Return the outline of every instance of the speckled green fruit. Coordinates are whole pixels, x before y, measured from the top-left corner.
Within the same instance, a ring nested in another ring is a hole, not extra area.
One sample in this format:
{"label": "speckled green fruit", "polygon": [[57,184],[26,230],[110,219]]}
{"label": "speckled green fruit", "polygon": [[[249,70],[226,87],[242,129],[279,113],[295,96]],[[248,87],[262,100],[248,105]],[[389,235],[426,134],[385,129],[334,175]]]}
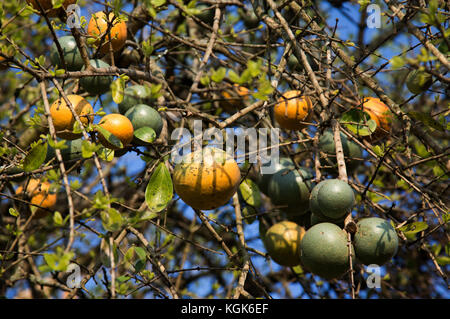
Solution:
{"label": "speckled green fruit", "polygon": [[[64,58],[65,63],[68,71],[78,71],[82,69],[83,65],[83,60],[75,39],[73,36],[64,36],[57,39],[61,47]],[[63,67],[61,59],[57,48],[56,43],[52,43],[50,54],[50,59],[53,65],[61,68]]]}
{"label": "speckled green fruit", "polygon": [[146,104],[151,102],[151,88],[141,85],[134,85],[129,87],[125,88],[123,101],[118,105],[119,113],[124,115],[128,110],[135,106],[139,104]]}
{"label": "speckled green fruit", "polygon": [[351,187],[345,182],[341,180],[335,179],[327,179],[318,184],[322,184],[319,189],[317,195],[317,203],[320,213],[326,217],[334,219],[339,219],[343,217],[350,212],[353,207],[355,203],[355,196],[353,191]]}
{"label": "speckled green fruit", "polygon": [[163,124],[162,119],[160,115],[156,110],[149,106],[144,104],[139,104],[126,111],[125,115],[132,123],[135,131],[143,127],[151,127],[155,131],[158,136],[161,131]]}
{"label": "speckled green fruit", "polygon": [[[275,166],[274,171],[275,173],[281,170],[286,168],[289,169],[295,169],[295,166],[293,162],[290,158],[286,157],[282,157],[274,164]],[[258,179],[257,184],[259,188],[264,194],[268,194],[268,185],[270,181],[270,180],[274,174],[261,174]],[[266,164],[261,165],[265,167],[267,167],[271,165],[268,163]]]}
{"label": "speckled green fruit", "polygon": [[309,200],[311,184],[310,180],[313,178],[313,174],[310,169],[301,167],[300,170],[301,174],[296,170],[286,169],[286,168],[279,171],[272,176],[268,185],[268,194],[273,204],[281,207],[279,208],[289,214],[298,215],[306,213],[309,208]]}
{"label": "speckled green fruit", "polygon": [[410,92],[414,94],[419,94],[427,90],[432,84],[433,80],[431,74],[428,73],[424,71],[414,70],[408,74],[406,81],[407,86]]}
{"label": "speckled green fruit", "polygon": [[[326,159],[321,157],[320,161],[322,166],[331,166],[325,170],[331,172],[337,172],[338,168],[336,158],[336,152],[333,134],[330,130],[325,130],[323,134],[319,139],[319,149],[327,155]],[[349,141],[345,135],[342,133],[340,134],[347,170],[350,172],[354,171],[360,165],[362,161],[362,150],[355,142]]]}
{"label": "speckled green fruit", "polygon": [[[82,77],[80,80],[80,84],[83,89],[87,92],[91,94],[95,94],[96,95],[106,93],[110,88],[111,83],[112,83],[114,78],[111,76],[89,76],[87,77]],[[91,65],[96,68],[109,68],[110,65],[103,61],[98,59],[89,60]],[[82,72],[85,68],[83,65]]]}
{"label": "speckled green fruit", "polygon": [[[69,140],[65,143],[68,147],[61,150],[61,154],[62,156],[64,161],[72,161],[77,160],[82,158],[82,139],[78,139],[74,140]],[[54,158],[55,158],[54,164],[58,162],[57,161],[55,157],[56,155],[54,148],[48,146],[45,162],[47,162]]]}
{"label": "speckled green fruit", "polygon": [[300,249],[300,254],[302,263],[310,272],[328,280],[340,277],[349,270],[349,253],[347,245],[347,237],[345,231],[334,224],[330,223],[321,223],[311,227],[305,234],[301,242]]}
{"label": "speckled green fruit", "polygon": [[383,219],[375,217],[365,218],[357,222],[357,231],[354,237],[354,244],[356,256],[362,263],[367,265],[372,264],[382,265],[389,261],[397,253],[398,245],[398,237],[395,230],[389,222]]}
{"label": "speckled green fruit", "polygon": [[329,222],[338,225],[345,219],[345,216],[335,219],[324,215],[321,211],[319,207],[318,198],[319,191],[322,186],[325,185],[323,182],[321,182],[315,186],[312,190],[310,196],[310,200],[309,202],[311,214],[311,224],[315,224],[323,222]]}
{"label": "speckled green fruit", "polygon": [[211,5],[201,4],[200,4],[195,8],[199,10],[199,13],[195,14],[195,16],[205,23],[212,26],[212,25],[214,21],[215,10],[212,8],[211,10]]}
{"label": "speckled green fruit", "polygon": [[300,264],[300,244],[305,232],[304,228],[299,226],[295,223],[288,221],[283,221],[273,225],[273,226],[268,229],[265,235],[264,245],[268,253],[275,262],[284,266],[292,267]]}

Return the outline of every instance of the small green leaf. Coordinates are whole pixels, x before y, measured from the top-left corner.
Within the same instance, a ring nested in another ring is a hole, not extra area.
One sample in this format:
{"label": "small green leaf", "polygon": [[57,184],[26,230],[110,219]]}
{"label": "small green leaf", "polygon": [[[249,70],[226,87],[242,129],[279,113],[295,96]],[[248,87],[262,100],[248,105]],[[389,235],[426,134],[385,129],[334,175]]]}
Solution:
{"label": "small green leaf", "polygon": [[235,72],[232,70],[231,69],[228,73],[228,76],[232,82],[240,84],[242,84],[240,80],[240,76]]}
{"label": "small green leaf", "polygon": [[171,176],[169,171],[164,163],[160,163],[154,171],[146,188],[145,194],[145,198],[148,208],[153,212],[159,212],[166,208],[173,196],[173,186]]}
{"label": "small green leaf", "polygon": [[97,154],[99,158],[105,161],[110,162],[114,159],[115,151],[108,148],[102,147],[100,149],[96,151]]}
{"label": "small green leaf", "polygon": [[399,56],[395,56],[390,60],[390,64],[391,64],[393,69],[395,70],[403,67],[406,63],[405,59],[403,57]]}
{"label": "small green leaf", "polygon": [[220,67],[218,70],[214,71],[211,77],[211,78],[214,82],[219,83],[223,80],[225,76],[227,71],[224,67]]}
{"label": "small green leaf", "polygon": [[120,230],[120,229],[124,223],[124,219],[120,213],[120,212],[113,208],[109,208],[109,209],[102,211],[101,214],[102,224],[105,230],[113,232],[116,231]]}
{"label": "small green leaf", "polygon": [[360,109],[353,109],[343,114],[339,122],[344,125],[348,129],[354,133],[360,136],[368,136],[375,132],[377,125],[375,121],[371,119],[369,114]]}
{"label": "small green leaf", "polygon": [[107,141],[113,145],[118,148],[123,148],[123,144],[122,143],[119,139],[110,132],[99,125],[95,125],[96,130],[101,134],[103,135],[103,136]]}
{"label": "small green leaf", "polygon": [[113,101],[117,104],[119,104],[123,101],[124,95],[125,85],[125,81],[122,77],[118,77],[111,85],[111,89]]}
{"label": "small green leaf", "polygon": [[24,159],[23,167],[24,171],[29,172],[34,170],[38,168],[44,163],[47,153],[47,143],[42,143],[42,142],[35,145]]}
{"label": "small green leaf", "polygon": [[247,179],[242,180],[244,181],[239,185],[239,191],[242,197],[246,203],[254,207],[259,207],[262,203],[261,194],[259,189],[257,185],[251,180],[247,178]]}
{"label": "small green leaf", "polygon": [[422,231],[426,230],[428,228],[428,224],[425,222],[415,222],[408,224],[401,227],[400,229],[405,235],[410,234],[415,234]]}
{"label": "small green leaf", "polygon": [[9,207],[9,214],[14,217],[18,217],[19,216],[19,212],[15,209],[11,207],[10,209]]}
{"label": "small green leaf", "polygon": [[156,133],[153,128],[149,127],[142,127],[134,131],[134,137],[143,142],[148,143],[152,143],[156,138]]}
{"label": "small green leaf", "polygon": [[62,226],[63,224],[63,219],[60,213],[59,212],[55,212],[53,215],[53,220],[55,225],[58,226]]}

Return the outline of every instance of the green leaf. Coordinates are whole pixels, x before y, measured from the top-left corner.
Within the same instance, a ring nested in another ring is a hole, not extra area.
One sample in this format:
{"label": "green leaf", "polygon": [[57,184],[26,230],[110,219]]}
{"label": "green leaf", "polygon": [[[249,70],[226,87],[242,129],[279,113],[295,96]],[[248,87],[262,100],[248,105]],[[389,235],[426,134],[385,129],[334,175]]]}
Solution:
{"label": "green leaf", "polygon": [[436,257],[436,262],[441,266],[445,266],[450,264],[450,257],[448,256],[438,256],[440,257]]}
{"label": "green leaf", "polygon": [[109,209],[102,211],[101,214],[102,224],[105,230],[113,232],[116,231],[120,230],[120,229],[124,223],[124,219],[120,213],[120,212],[113,208],[109,208]]}
{"label": "green leaf", "polygon": [[214,71],[211,77],[211,78],[214,82],[219,83],[223,80],[225,76],[227,71],[224,67],[220,67],[218,70]]}
{"label": "green leaf", "polygon": [[153,212],[159,212],[166,208],[173,196],[173,186],[171,176],[169,171],[164,163],[160,163],[157,167],[152,175],[148,184],[146,188],[145,194],[145,198],[148,208]]}
{"label": "green leaf", "polygon": [[9,214],[14,217],[18,217],[19,216],[19,212],[15,209],[11,207],[10,209],[9,207]]}
{"label": "green leaf", "polygon": [[100,149],[96,151],[97,154],[99,158],[105,161],[110,162],[114,159],[115,151],[108,148],[102,147]]}
{"label": "green leaf", "polygon": [[143,142],[148,143],[152,143],[156,138],[156,133],[153,128],[149,127],[142,127],[134,131],[134,137]]}
{"label": "green leaf", "polygon": [[152,6],[157,7],[159,7],[165,4],[166,2],[166,0],[150,0],[150,4],[151,2]]}
{"label": "green leaf", "polygon": [[242,84],[240,80],[240,76],[235,72],[233,70],[229,70],[228,75],[228,76],[231,81],[235,83]]}
{"label": "green leaf", "polygon": [[405,59],[403,57],[399,56],[395,56],[390,60],[390,64],[391,64],[393,69],[395,70],[403,67],[406,63]]}
{"label": "green leaf", "polygon": [[425,222],[413,222],[413,223],[405,225],[398,229],[400,230],[407,235],[411,234],[415,234],[422,231],[426,230],[428,228],[428,224]]}
{"label": "green leaf", "polygon": [[348,129],[354,133],[360,136],[368,136],[375,132],[377,125],[375,121],[371,119],[369,114],[360,109],[353,109],[343,114],[339,122],[344,125]]}
{"label": "green leaf", "polygon": [[260,191],[257,185],[251,180],[247,178],[243,180],[243,181],[239,186],[239,191],[244,201],[248,204],[254,207],[258,207],[261,206],[262,202],[261,195]]}
{"label": "green leaf", "polygon": [[82,157],[84,158],[88,158],[92,157],[97,148],[97,146],[89,141],[85,140],[83,140],[82,143]]}
{"label": "green leaf", "polygon": [[113,145],[118,148],[123,148],[123,144],[122,143],[119,139],[110,132],[99,125],[95,125],[96,130],[101,134],[103,135],[103,136],[107,141]]}
{"label": "green leaf", "polygon": [[53,215],[53,221],[56,226],[62,226],[63,224],[63,219],[60,213],[59,212],[55,212]]}
{"label": "green leaf", "polygon": [[125,85],[125,81],[122,77],[118,77],[111,85],[112,96],[113,100],[116,104],[120,104],[123,100],[124,96]]}
{"label": "green leaf", "polygon": [[445,132],[445,128],[436,120],[426,113],[414,111],[412,111],[407,113],[409,116],[424,123],[426,125],[436,130],[438,130],[442,132]]}
{"label": "green leaf", "polygon": [[253,206],[245,206],[242,210],[242,216],[244,220],[247,224],[252,224],[255,220],[256,222],[256,214],[258,213]]}
{"label": "green leaf", "polygon": [[44,163],[47,153],[47,143],[42,143],[42,142],[35,145],[24,159],[23,167],[24,171],[29,172],[34,170],[38,168]]}

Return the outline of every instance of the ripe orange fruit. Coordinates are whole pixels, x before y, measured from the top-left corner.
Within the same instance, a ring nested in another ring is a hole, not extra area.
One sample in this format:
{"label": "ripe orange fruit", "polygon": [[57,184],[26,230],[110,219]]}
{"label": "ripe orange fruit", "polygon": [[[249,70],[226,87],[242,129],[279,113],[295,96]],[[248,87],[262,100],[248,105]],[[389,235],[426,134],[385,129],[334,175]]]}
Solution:
{"label": "ripe orange fruit", "polygon": [[[82,133],[73,133],[73,126],[75,122],[75,119],[69,107],[62,97],[58,99],[51,105],[50,112],[56,132],[56,136],[69,140],[73,140],[81,137]],[[85,126],[94,121],[94,112],[92,107],[89,102],[79,95],[68,95],[67,98],[80,118],[81,121]]]}
{"label": "ripe orange fruit", "polygon": [[310,98],[306,96],[301,96],[301,91],[292,90],[283,94],[283,96],[279,99],[277,104],[274,107],[274,113],[275,119],[282,128],[290,130],[299,130],[306,125],[302,123],[308,121],[312,113],[312,102]]}
{"label": "ripe orange fruit", "polygon": [[[29,4],[36,10],[40,13],[41,11],[39,7],[38,2],[45,11],[46,12],[48,17],[54,17],[58,16],[59,12],[61,12],[62,8],[53,9],[53,7],[52,0],[27,0],[28,5]],[[65,0],[63,3],[62,7],[66,10],[68,6],[77,2],[77,0]]]}
{"label": "ripe orange fruit", "polygon": [[237,190],[239,186],[241,176],[239,167],[233,158],[229,156],[222,150],[206,146],[203,150],[188,154],[184,157],[182,162],[177,164],[174,169],[173,176],[173,180],[175,191],[183,201],[194,209],[205,210],[215,209],[227,203]]}
{"label": "ripe orange fruit", "polygon": [[387,105],[382,102],[379,98],[368,97],[363,99],[363,110],[369,114],[371,119],[375,121],[377,125],[375,132],[369,137],[372,141],[377,141],[386,136],[390,133],[391,129],[391,125],[393,118],[392,114],[389,109]]}
{"label": "ripe orange fruit", "polygon": [[[130,120],[125,116],[120,114],[112,113],[104,116],[100,121],[99,126],[100,126],[108,131],[121,141],[124,147],[132,141],[134,132],[133,126]],[[120,149],[111,143],[100,133],[98,137],[102,145],[108,148],[115,150]]]}
{"label": "ripe orange fruit", "polygon": [[245,105],[245,101],[248,101],[250,96],[250,90],[245,87],[241,86],[235,83],[232,88],[225,90],[221,92],[222,97],[227,100],[219,102],[222,109],[229,113],[235,112],[235,111],[244,107]]}
{"label": "ripe orange fruit", "polygon": [[[109,53],[110,48],[109,43],[111,42],[113,51],[116,52],[122,48],[125,44],[127,37],[127,27],[125,21],[118,21],[118,19],[112,12],[108,14],[108,18],[103,11],[98,11],[100,12],[96,12],[90,20],[88,26],[88,35],[98,38],[97,45],[103,44],[102,45],[99,51],[103,54]],[[108,30],[108,24],[112,23],[112,25],[109,29],[109,33],[104,38],[102,42],[101,39]]]}
{"label": "ripe orange fruit", "polygon": [[[50,188],[51,184],[48,182],[42,182],[38,179],[32,179],[28,182],[25,193],[31,198],[31,204],[40,206],[36,211],[34,216],[37,218],[41,218],[45,216],[47,212],[44,208],[52,208],[56,204],[57,198],[56,194],[50,192]],[[24,192],[23,186],[19,186],[16,191],[17,196],[18,195]]]}

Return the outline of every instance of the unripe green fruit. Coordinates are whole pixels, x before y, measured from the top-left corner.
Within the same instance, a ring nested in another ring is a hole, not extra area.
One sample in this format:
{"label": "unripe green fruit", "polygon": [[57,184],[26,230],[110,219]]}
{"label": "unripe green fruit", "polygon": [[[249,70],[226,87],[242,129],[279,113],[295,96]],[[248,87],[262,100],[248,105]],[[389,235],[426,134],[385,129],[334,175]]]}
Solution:
{"label": "unripe green fruit", "polygon": [[283,169],[274,174],[271,179],[268,186],[268,194],[273,204],[277,206],[284,206],[279,208],[281,209],[289,214],[299,215],[307,212],[309,208],[309,200],[311,184],[310,180],[313,178],[313,173],[308,168],[300,168],[301,175],[297,170]]}
{"label": "unripe green fruit", "polygon": [[[75,38],[72,36],[64,36],[57,39],[61,47],[64,58],[65,64],[68,71],[77,71],[81,70],[84,64],[83,59],[77,45]],[[52,43],[50,54],[50,59],[53,65],[61,68],[63,67],[61,59],[57,48],[56,43]]]}
{"label": "unripe green fruit", "polygon": [[[338,172],[338,167],[336,159],[336,151],[333,133],[331,130],[326,130],[320,138],[318,146],[321,151],[327,154],[327,158],[321,158],[321,166],[331,166],[331,168],[327,168],[326,171],[331,172]],[[349,141],[345,135],[342,132],[340,135],[344,154],[347,171],[352,172],[361,164],[362,160],[362,150],[355,142]]]}
{"label": "unripe green fruit", "polygon": [[409,73],[407,77],[406,82],[408,88],[411,93],[415,94],[419,94],[427,90],[432,84],[433,80],[431,74],[428,73],[424,71],[414,70]]}
{"label": "unripe green fruit", "polygon": [[305,233],[304,229],[295,223],[288,221],[285,221],[278,223],[269,228],[265,234],[264,244],[267,251],[274,261],[281,265],[291,267],[295,266],[300,264],[300,256],[299,249],[302,238]]}
{"label": "unripe green fruit", "polygon": [[[290,158],[286,157],[281,157],[278,162],[274,164],[275,166],[275,173],[281,170],[286,168],[289,169],[295,169],[295,166],[293,162]],[[270,180],[274,174],[261,174],[258,179],[257,184],[259,188],[264,194],[268,194],[268,185],[270,181]],[[261,166],[267,167],[271,164],[269,163],[265,164]]]}
{"label": "unripe green fruit", "polygon": [[[347,235],[343,230],[334,224],[328,223],[320,223],[310,228],[305,234],[301,242],[300,249],[301,260],[303,265],[311,272],[323,278],[328,280],[340,277],[349,270],[349,250],[347,244]],[[351,246],[352,252],[353,247]]]}
{"label": "unripe green fruit", "polygon": [[[67,140],[66,142],[67,148],[59,150],[61,151],[61,153],[62,157],[64,161],[74,161],[82,158],[82,139],[78,139],[74,140]],[[55,158],[54,164],[57,163],[55,149],[49,146],[48,147],[45,162],[49,162],[52,158]]]}
{"label": "unripe green fruit", "polygon": [[346,182],[336,179],[330,179],[321,182],[322,185],[319,190],[317,196],[317,201],[318,207],[321,213],[326,217],[334,219],[339,219],[343,217],[350,212],[353,207],[355,203],[355,197],[354,193],[352,189]]}
{"label": "unripe green fruit", "polygon": [[119,104],[118,109],[119,107],[119,113],[124,115],[128,110],[135,106],[139,104],[146,104],[151,102],[151,89],[148,87],[140,85],[135,85],[125,88],[123,101]]}
{"label": "unripe green fruit", "polygon": [[354,237],[354,245],[357,258],[364,264],[368,265],[373,264],[382,265],[389,261],[397,253],[398,245],[398,237],[396,231],[389,222],[383,219],[375,217],[370,218],[364,218],[357,223],[357,231]]}
{"label": "unripe green fruit", "polygon": [[144,104],[139,104],[126,111],[125,115],[132,123],[135,131],[143,127],[151,127],[155,131],[158,136],[162,130],[163,124],[162,119],[160,115],[156,110],[149,106]]}
{"label": "unripe green fruit", "polygon": [[[105,92],[109,91],[111,83],[113,82],[113,76],[89,76],[87,77],[82,77],[80,80],[80,86],[87,92],[91,94],[96,94],[96,95],[105,93]],[[110,65],[103,61],[98,59],[89,60],[91,65],[96,68],[109,68]],[[85,68],[83,65],[82,72]]]}

